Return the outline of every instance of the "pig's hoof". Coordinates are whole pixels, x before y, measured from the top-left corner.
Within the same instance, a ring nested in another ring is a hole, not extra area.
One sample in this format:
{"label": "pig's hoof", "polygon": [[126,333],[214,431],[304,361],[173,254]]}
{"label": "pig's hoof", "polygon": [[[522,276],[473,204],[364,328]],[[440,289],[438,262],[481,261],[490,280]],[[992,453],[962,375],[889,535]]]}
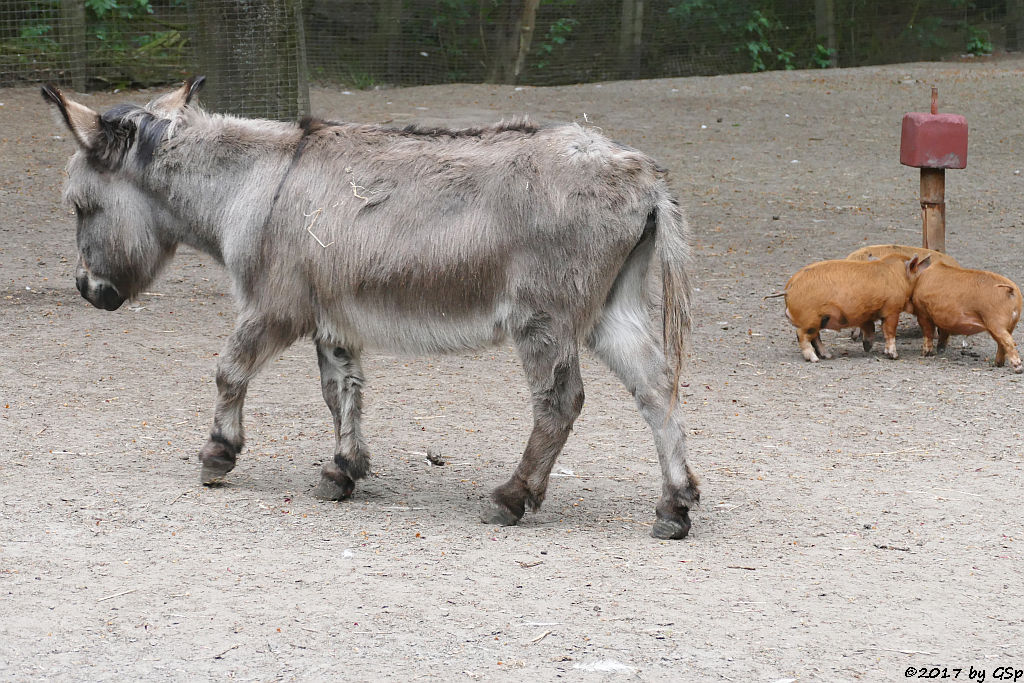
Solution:
{"label": "pig's hoof", "polygon": [[862,340],[862,345],[865,352],[869,352],[873,346],[873,341],[866,338]]}
{"label": "pig's hoof", "polygon": [[1013,366],[1013,372],[1017,374],[1019,374],[1024,373],[1024,364],[1018,363]]}
{"label": "pig's hoof", "polygon": [[922,356],[925,357],[935,356],[936,354],[935,350],[933,349],[924,349],[922,352]]}
{"label": "pig's hoof", "polygon": [[884,355],[892,360],[898,360],[899,356],[897,352],[895,351],[890,352],[886,351]]}
{"label": "pig's hoof", "polygon": [[821,351],[819,356],[823,359],[832,359],[833,355],[829,352],[825,351]]}

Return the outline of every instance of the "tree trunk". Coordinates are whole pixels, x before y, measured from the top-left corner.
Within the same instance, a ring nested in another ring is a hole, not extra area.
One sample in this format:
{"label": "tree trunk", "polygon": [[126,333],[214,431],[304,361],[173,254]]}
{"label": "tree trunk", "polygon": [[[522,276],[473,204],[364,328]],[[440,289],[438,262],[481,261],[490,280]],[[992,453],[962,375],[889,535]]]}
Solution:
{"label": "tree trunk", "polygon": [[640,60],[642,48],[643,21],[644,15],[644,0],[622,0],[619,40],[619,73],[622,78],[637,78],[640,74]]}
{"label": "tree trunk", "polygon": [[1006,15],[1007,13],[1006,36],[1006,49],[1013,51],[1017,51],[1024,50],[1024,0],[1007,0]]}
{"label": "tree trunk", "polygon": [[309,98],[306,71],[304,30],[302,25],[301,0],[235,0],[223,3],[193,0],[194,15],[198,21],[197,29],[198,59],[203,74],[208,77],[201,101],[208,110],[251,117],[293,120],[309,113]]}
{"label": "tree trunk", "polygon": [[815,35],[820,44],[830,51],[830,60],[832,68],[837,66],[834,0],[815,0]]}
{"label": "tree trunk", "polygon": [[520,23],[518,53],[513,73],[513,78],[516,82],[525,71],[527,58],[535,32],[536,14],[540,0],[526,0],[523,4],[522,17]]}
{"label": "tree trunk", "polygon": [[60,22],[59,39],[64,55],[64,62],[67,66],[66,81],[73,89],[79,92],[84,92],[86,85],[86,19],[85,4],[77,0],[62,0],[60,7]]}
{"label": "tree trunk", "polygon": [[486,81],[490,83],[515,83],[525,71],[527,58],[534,32],[534,26],[539,0],[504,0],[496,12],[491,55]]}

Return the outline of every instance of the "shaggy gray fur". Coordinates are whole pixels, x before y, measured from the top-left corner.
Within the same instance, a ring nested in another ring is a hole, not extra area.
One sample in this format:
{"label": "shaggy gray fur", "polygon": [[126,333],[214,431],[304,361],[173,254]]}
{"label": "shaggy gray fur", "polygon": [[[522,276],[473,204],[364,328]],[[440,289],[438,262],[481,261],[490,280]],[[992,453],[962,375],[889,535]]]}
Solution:
{"label": "shaggy gray fur", "polygon": [[685,537],[699,489],[686,461],[684,433],[675,398],[690,314],[688,226],[658,167],[649,157],[579,125],[538,127],[519,121],[469,130],[407,129],[307,120],[298,125],[209,114],[189,104],[201,81],[193,80],[144,107],[121,106],[102,116],[47,86],[43,94],[58,110],[82,149],[69,161],[66,197],[78,211],[79,289],[94,305],[111,309],[145,289],[180,242],[212,255],[231,273],[239,318],[217,368],[218,397],[210,439],[200,452],[203,483],[215,483],[230,471],[243,444],[242,411],[247,384],[270,357],[300,337],[311,336],[317,345],[324,397],[335,419],[335,457],[324,465],[318,497],[346,498],[370,466],[359,425],[363,379],[359,355],[366,349],[429,354],[477,349],[509,340],[517,347],[533,397],[535,425],[514,477],[493,492],[484,521],[511,525],[543,500],[552,467],[584,402],[578,355],[582,344],[592,348],[627,385],[654,434],[665,481],[653,533],[660,537]]}

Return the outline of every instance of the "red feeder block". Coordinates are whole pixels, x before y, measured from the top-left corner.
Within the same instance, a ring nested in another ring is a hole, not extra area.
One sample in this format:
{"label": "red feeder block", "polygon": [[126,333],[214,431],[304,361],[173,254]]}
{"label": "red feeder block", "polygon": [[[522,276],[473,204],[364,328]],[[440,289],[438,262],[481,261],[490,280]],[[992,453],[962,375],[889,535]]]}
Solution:
{"label": "red feeder block", "polygon": [[952,114],[938,114],[937,109],[937,89],[932,87],[931,113],[912,112],[904,115],[902,123],[900,162],[905,165],[921,168],[922,247],[945,252],[945,229],[944,174],[946,168],[961,169],[966,167],[968,129],[966,120],[963,116]]}

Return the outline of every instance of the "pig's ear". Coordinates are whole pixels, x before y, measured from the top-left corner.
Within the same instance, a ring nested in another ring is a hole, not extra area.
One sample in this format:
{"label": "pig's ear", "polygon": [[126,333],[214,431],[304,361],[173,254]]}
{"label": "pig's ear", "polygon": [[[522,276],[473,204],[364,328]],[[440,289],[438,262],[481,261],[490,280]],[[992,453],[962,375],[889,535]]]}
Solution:
{"label": "pig's ear", "polygon": [[906,267],[908,275],[917,275],[931,264],[930,255],[920,260],[916,254],[906,263]]}

